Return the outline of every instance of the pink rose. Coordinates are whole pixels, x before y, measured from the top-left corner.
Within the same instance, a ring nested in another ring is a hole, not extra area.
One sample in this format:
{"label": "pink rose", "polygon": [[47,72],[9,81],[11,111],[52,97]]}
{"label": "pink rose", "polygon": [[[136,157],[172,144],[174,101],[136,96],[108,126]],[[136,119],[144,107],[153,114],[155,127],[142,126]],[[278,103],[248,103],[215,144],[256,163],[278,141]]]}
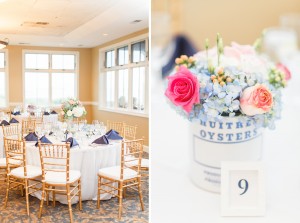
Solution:
{"label": "pink rose", "polygon": [[260,84],[256,84],[255,86],[249,87],[244,90],[240,98],[240,106],[243,112],[247,115],[252,116],[258,114],[262,114],[268,112],[269,112],[273,105],[273,98],[272,94],[268,88],[264,85]]}
{"label": "pink rose", "polygon": [[75,101],[71,99],[70,101],[69,99],[69,104],[71,104],[71,105],[75,104]]}
{"label": "pink rose", "polygon": [[197,103],[200,103],[199,91],[200,87],[196,76],[194,76],[186,67],[182,66],[181,65],[178,71],[175,75],[173,75],[168,77],[169,82],[168,83],[168,87],[165,93],[166,96],[177,106],[181,106],[185,111],[189,113],[192,109],[193,105]]}
{"label": "pink rose", "polygon": [[252,46],[248,45],[240,45],[234,42],[232,42],[231,45],[231,47],[227,46],[224,49],[224,55],[227,57],[233,57],[237,59],[240,59],[241,57],[241,55],[256,55],[255,50]]}
{"label": "pink rose", "polygon": [[290,80],[291,78],[291,74],[288,68],[284,65],[280,63],[279,62],[276,66],[276,68],[280,71],[285,74],[285,80]]}

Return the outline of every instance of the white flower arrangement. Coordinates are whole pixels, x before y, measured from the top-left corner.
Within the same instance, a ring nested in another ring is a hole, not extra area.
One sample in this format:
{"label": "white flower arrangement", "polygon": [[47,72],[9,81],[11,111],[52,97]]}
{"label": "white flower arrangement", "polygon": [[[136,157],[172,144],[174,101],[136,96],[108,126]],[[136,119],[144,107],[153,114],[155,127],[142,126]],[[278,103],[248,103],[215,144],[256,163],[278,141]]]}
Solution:
{"label": "white flower arrangement", "polygon": [[70,98],[62,103],[62,105],[61,109],[62,109],[61,113],[64,117],[66,119],[70,119],[76,117],[74,118],[79,118],[87,114],[87,113],[84,107],[80,101],[74,98]]}

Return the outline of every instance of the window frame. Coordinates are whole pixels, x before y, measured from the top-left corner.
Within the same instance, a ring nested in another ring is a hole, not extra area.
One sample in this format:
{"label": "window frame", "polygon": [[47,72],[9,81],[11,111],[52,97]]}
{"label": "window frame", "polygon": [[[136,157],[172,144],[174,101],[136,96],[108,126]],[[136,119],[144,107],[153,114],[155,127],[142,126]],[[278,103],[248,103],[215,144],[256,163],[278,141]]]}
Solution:
{"label": "window frame", "polygon": [[[52,96],[52,73],[75,73],[75,84],[74,88],[75,92],[75,97],[78,98],[79,94],[79,61],[80,53],[77,51],[69,51],[47,50],[29,50],[25,49],[23,50],[22,51],[22,67],[23,89],[23,106],[26,106],[25,95],[25,73],[28,72],[44,72],[49,74],[49,98],[48,105],[52,107],[59,107],[62,105],[55,104],[53,103]],[[49,68],[47,69],[26,69],[25,66],[25,54],[30,54],[28,53],[37,54],[48,54],[49,56]],[[74,70],[66,69],[53,69],[52,66],[52,57],[53,53],[55,55],[75,55],[75,68]]]}
{"label": "window frame", "polygon": [[[3,106],[0,105],[0,109],[6,109],[10,107],[9,102],[9,64],[8,57],[9,59],[8,54],[8,49],[2,49],[0,50],[1,54],[3,51],[4,55],[4,67],[3,72],[4,70],[5,80],[5,105]],[[2,69],[3,68],[0,68],[1,71]]]}
{"label": "window frame", "polygon": [[[104,47],[99,49],[99,61],[98,86],[98,110],[124,114],[143,117],[149,117],[149,37],[148,33],[146,33],[126,40],[121,42]],[[133,81],[132,82],[133,74],[133,67],[145,67],[145,102],[144,110],[134,110],[132,104],[132,99],[133,91],[132,93]],[[119,70],[128,69],[128,105],[126,109],[118,107],[118,100]],[[106,94],[107,90],[106,81],[106,71],[115,71],[115,88],[114,107],[106,107]],[[131,60],[131,45],[140,41],[145,41],[145,61],[135,62],[133,63]],[[118,65],[117,61],[118,57],[118,49],[127,46],[128,46],[128,64]],[[106,52],[111,50],[115,50],[115,66],[111,67],[106,67]]]}

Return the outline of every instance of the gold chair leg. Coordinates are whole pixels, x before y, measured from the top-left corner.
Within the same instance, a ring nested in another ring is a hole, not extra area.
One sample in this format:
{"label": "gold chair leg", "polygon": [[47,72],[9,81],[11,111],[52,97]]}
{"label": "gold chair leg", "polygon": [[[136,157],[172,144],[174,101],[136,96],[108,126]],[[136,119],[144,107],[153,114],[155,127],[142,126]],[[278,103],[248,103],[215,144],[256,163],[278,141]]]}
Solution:
{"label": "gold chair leg", "polygon": [[29,204],[29,188],[28,190],[29,184],[28,186],[29,182],[26,178],[25,180],[25,193],[26,201],[27,215],[29,216],[30,215]]}
{"label": "gold chair leg", "polygon": [[118,215],[119,220],[121,219],[122,211],[122,201],[123,197],[122,199],[123,193],[123,182],[119,182],[118,185],[119,183],[119,217]]}
{"label": "gold chair leg", "polygon": [[22,198],[24,195],[24,190],[23,185],[20,185],[20,190]]}
{"label": "gold chair leg", "polygon": [[5,205],[4,204],[5,208],[7,207],[7,203],[9,194],[10,184],[10,180],[8,175],[7,178],[7,186],[6,190]]}
{"label": "gold chair leg", "polygon": [[48,207],[49,205],[49,191],[47,190],[48,188],[48,186],[46,186],[46,203]]}
{"label": "gold chair leg", "polygon": [[82,204],[81,189],[81,181],[79,178],[78,185],[78,189],[79,203],[79,210],[82,210]]}
{"label": "gold chair leg", "polygon": [[99,210],[100,206],[100,194],[101,182],[101,178],[102,177],[98,176],[98,187],[97,191],[98,189],[97,196],[97,207]]}
{"label": "gold chair leg", "polygon": [[127,189],[125,186],[123,189],[123,198],[125,198]]}
{"label": "gold chair leg", "polygon": [[144,211],[144,207],[142,195],[141,182],[140,176],[138,179],[138,187],[139,195],[141,206],[142,211]]}
{"label": "gold chair leg", "polygon": [[38,217],[41,218],[43,205],[44,200],[45,196],[45,183],[43,183],[42,188],[42,195],[40,204],[40,208]]}
{"label": "gold chair leg", "polygon": [[70,185],[68,184],[66,185],[67,193],[67,197],[69,210],[70,220],[71,223],[73,223],[72,209],[71,202],[70,189]]}
{"label": "gold chair leg", "polygon": [[55,186],[53,186],[52,189],[53,189],[52,194],[53,199],[52,197],[53,201],[53,207],[55,207],[56,203],[55,205],[56,201],[55,195],[56,196],[55,190]]}

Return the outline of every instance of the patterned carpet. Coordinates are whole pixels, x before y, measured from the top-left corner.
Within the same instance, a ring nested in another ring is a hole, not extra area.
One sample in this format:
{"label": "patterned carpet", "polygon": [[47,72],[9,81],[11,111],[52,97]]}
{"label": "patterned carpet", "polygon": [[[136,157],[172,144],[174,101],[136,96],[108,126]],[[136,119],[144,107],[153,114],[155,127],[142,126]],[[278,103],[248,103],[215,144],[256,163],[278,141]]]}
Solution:
{"label": "patterned carpet", "polygon": [[[74,204],[72,207],[74,222],[89,223],[99,222],[108,223],[141,223],[148,222],[149,208],[149,184],[147,179],[143,184],[143,198],[145,209],[145,211],[141,211],[138,193],[129,188],[127,191],[126,196],[123,200],[123,212],[121,221],[118,221],[118,198],[113,198],[106,201],[101,201],[100,210],[96,208],[96,201],[82,201],[83,210],[79,211],[78,205]],[[26,211],[26,204],[25,197],[22,197],[19,190],[10,192],[9,200],[7,208],[5,210],[4,205],[6,185],[2,184],[0,186],[0,223],[33,223],[37,222],[50,223],[52,222],[59,223],[69,222],[69,214],[67,205],[60,204],[59,202],[56,202],[56,207],[52,207],[52,202],[49,202],[49,206],[44,203],[42,219],[38,219],[38,214],[40,202],[37,198],[30,196],[30,215],[28,218]]]}

